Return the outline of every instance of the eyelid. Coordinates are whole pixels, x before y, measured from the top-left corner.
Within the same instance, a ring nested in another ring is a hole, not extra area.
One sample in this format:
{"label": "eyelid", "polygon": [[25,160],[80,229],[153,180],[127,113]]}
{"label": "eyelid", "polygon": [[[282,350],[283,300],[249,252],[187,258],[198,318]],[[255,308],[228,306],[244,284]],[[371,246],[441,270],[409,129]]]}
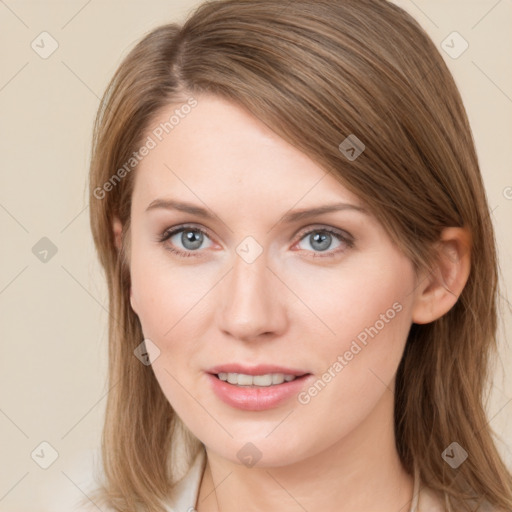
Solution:
{"label": "eyelid", "polygon": [[328,261],[336,260],[339,256],[344,254],[348,250],[353,249],[355,245],[355,238],[347,231],[328,225],[322,225],[314,224],[301,229],[293,238],[297,237],[297,240],[292,247],[297,246],[308,235],[315,232],[324,232],[328,233],[338,240],[342,246],[337,248],[324,251],[299,250],[299,252],[304,252],[309,253],[307,257],[315,259],[322,258]]}
{"label": "eyelid", "polygon": [[167,243],[169,239],[179,233],[188,229],[200,232],[208,237],[213,242],[212,238],[209,233],[209,230],[201,226],[195,225],[192,223],[186,223],[166,228],[157,238],[157,242],[163,245],[165,249],[181,258],[196,257],[202,257],[203,251],[194,251],[179,249]]}
{"label": "eyelid", "polygon": [[205,235],[211,240],[213,241],[215,237],[212,237],[209,230],[202,226],[191,223],[185,223],[187,224],[182,224],[170,227],[165,229],[159,237],[158,240],[163,241],[167,240],[171,237],[180,232],[188,229],[193,230],[200,232]]}
{"label": "eyelid", "polygon": [[304,235],[312,231],[316,230],[321,231],[325,231],[337,234],[342,237],[348,241],[354,242],[355,240],[353,236],[347,231],[330,225],[324,224],[312,224],[300,229],[293,237],[300,237],[299,240],[303,238]]}

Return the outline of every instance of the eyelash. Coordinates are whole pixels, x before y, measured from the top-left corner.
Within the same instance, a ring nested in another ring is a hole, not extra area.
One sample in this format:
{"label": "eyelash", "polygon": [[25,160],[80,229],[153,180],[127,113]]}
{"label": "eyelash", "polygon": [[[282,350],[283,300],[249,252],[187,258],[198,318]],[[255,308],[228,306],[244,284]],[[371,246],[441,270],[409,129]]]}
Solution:
{"label": "eyelash", "polygon": [[[186,252],[175,248],[165,243],[168,240],[174,235],[187,230],[198,232],[210,238],[209,234],[204,229],[194,226],[181,225],[175,228],[165,230],[158,238],[158,242],[164,244],[166,249],[167,250],[182,257],[200,257],[200,251],[190,251]],[[313,233],[328,233],[332,235],[340,241],[346,244],[347,248],[353,248],[354,244],[353,238],[349,235],[345,236],[341,233],[328,227],[324,227],[320,228],[311,228],[307,231],[303,231],[298,235],[299,237],[298,241]],[[326,254],[313,253],[313,258],[321,257],[324,258],[331,258],[346,250],[347,249],[337,249],[337,250],[326,252]]]}

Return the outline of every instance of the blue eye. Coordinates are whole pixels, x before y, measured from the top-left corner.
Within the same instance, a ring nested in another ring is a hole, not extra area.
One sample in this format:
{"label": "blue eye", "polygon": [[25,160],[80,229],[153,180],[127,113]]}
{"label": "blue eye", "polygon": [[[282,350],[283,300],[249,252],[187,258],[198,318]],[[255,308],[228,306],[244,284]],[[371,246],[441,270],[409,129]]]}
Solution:
{"label": "blue eye", "polygon": [[197,254],[194,254],[201,246],[207,234],[204,230],[196,227],[190,227],[182,226],[173,230],[165,231],[159,241],[163,243],[178,235],[178,239],[186,251],[176,249],[176,243],[172,243],[172,245],[166,244],[166,248],[172,252],[184,257],[197,256]]}
{"label": "blue eye", "polygon": [[[353,238],[349,234],[345,234],[332,229],[323,227],[324,228],[313,229],[303,233],[298,243],[305,239],[309,244],[309,245],[313,250],[313,257],[334,257],[339,253],[344,251],[348,248],[352,248],[354,244]],[[334,250],[327,250],[331,247],[333,240],[337,240],[339,243],[338,248]]]}
{"label": "blue eye", "polygon": [[[311,250],[306,249],[307,252],[313,252],[312,257],[333,257],[342,252],[354,246],[354,240],[350,234],[329,228],[323,227],[310,230],[303,233],[296,245],[303,240],[307,240]],[[205,239],[211,240],[206,231],[200,228],[193,226],[179,226],[174,229],[167,230],[159,237],[158,241],[164,244],[166,249],[182,257],[194,257],[201,256],[202,251],[198,250],[203,246]],[[338,241],[338,246],[334,250],[330,250],[333,241]],[[180,249],[178,244],[181,244],[182,249]],[[170,245],[165,242],[171,241]]]}

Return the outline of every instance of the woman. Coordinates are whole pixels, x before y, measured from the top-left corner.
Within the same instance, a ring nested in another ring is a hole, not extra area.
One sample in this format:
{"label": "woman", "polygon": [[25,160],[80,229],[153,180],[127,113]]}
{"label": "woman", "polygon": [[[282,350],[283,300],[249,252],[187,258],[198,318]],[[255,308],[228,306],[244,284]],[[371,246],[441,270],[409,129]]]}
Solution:
{"label": "woman", "polygon": [[154,29],[126,57],[106,90],[96,121],[90,177],[91,228],[110,291],[110,386],[103,437],[104,482],[91,498],[102,510],[197,511],[269,510],[404,511],[512,510],[512,478],[496,449],[482,403],[496,333],[497,265],[492,225],[467,116],[450,72],[429,37],[405,11],[383,0],[312,1],[224,0],[203,3],[182,26],[171,24]]}

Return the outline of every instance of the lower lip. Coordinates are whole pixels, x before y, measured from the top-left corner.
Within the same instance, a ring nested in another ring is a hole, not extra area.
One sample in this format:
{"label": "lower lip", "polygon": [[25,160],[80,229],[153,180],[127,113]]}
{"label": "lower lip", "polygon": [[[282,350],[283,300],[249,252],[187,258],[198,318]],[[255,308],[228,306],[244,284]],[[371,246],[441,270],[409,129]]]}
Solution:
{"label": "lower lip", "polygon": [[211,374],[207,374],[214,392],[225,403],[236,408],[249,411],[258,411],[270,409],[277,407],[290,398],[298,394],[312,375],[308,374],[297,378],[292,381],[276,385],[256,387],[242,387],[228,383]]}

